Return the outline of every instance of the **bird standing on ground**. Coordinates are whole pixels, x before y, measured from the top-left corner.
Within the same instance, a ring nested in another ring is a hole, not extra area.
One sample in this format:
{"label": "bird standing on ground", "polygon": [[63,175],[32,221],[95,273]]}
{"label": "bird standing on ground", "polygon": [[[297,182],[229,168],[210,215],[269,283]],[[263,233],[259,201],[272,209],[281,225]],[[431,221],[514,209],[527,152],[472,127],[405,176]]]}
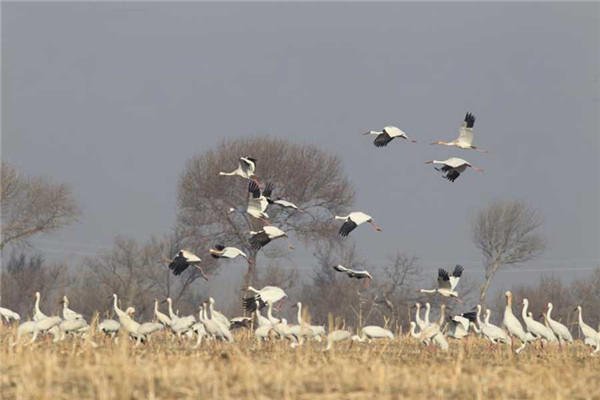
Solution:
{"label": "bird standing on ground", "polygon": [[69,301],[67,297],[68,296],[63,296],[63,297],[60,303],[64,304],[63,305],[63,318],[66,320],[71,320],[84,319],[82,315],[72,310],[68,307],[69,305]]}
{"label": "bird standing on ground", "polygon": [[18,321],[21,319],[19,314],[6,308],[2,307],[0,307],[0,316],[5,319],[6,323],[10,323],[11,320]]}
{"label": "bird standing on ground", "polygon": [[561,345],[565,342],[572,343],[573,341],[572,335],[567,327],[561,323],[557,321],[552,319],[551,315],[553,308],[553,304],[549,302],[546,306],[546,310],[547,312],[546,317],[548,324],[550,328],[558,338],[559,342]]}

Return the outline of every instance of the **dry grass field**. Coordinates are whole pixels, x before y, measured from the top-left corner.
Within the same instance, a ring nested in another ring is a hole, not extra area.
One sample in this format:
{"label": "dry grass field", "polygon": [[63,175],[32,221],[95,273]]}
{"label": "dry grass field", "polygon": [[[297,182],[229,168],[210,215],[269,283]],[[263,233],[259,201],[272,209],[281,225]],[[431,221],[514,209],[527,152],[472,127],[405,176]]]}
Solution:
{"label": "dry grass field", "polygon": [[4,328],[0,337],[1,381],[0,398],[7,399],[273,399],[579,399],[600,399],[600,357],[589,357],[590,351],[579,343],[563,351],[529,348],[517,356],[506,349],[491,350],[484,339],[473,338],[467,343],[452,342],[448,353],[425,349],[411,338],[375,343],[338,343],[332,352],[322,352],[323,344],[314,342],[292,350],[286,342],[275,341],[259,346],[246,332],[236,334],[237,342],[232,345],[210,342],[193,351],[189,342],[173,342],[163,333],[157,334],[149,344],[135,347],[133,342],[122,340],[117,344],[105,340],[98,334],[92,337],[98,348],[80,340],[68,340],[54,345],[48,338],[32,345],[11,347],[11,330]]}

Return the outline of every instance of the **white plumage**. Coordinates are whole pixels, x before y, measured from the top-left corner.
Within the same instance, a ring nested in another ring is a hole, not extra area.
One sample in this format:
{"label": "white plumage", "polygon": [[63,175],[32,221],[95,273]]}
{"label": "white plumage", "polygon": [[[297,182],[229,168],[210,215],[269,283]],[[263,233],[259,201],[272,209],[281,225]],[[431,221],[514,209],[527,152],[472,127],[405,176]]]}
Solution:
{"label": "white plumage", "polygon": [[363,134],[366,135],[375,135],[374,143],[375,147],[384,147],[395,138],[402,138],[410,141],[416,144],[416,140],[412,139],[407,136],[405,132],[394,126],[385,126],[382,131],[369,131]]}
{"label": "white plumage", "polygon": [[434,168],[438,171],[442,172],[443,177],[453,183],[467,168],[472,168],[478,172],[483,172],[483,169],[474,166],[470,163],[463,159],[459,158],[450,158],[443,161],[434,160],[425,162],[427,164],[442,165],[442,168]]}
{"label": "white plumage", "polygon": [[362,212],[352,212],[345,216],[335,216],[334,218],[337,220],[343,220],[344,222],[340,228],[338,232],[340,236],[345,237],[347,236],[355,229],[360,225],[367,222],[371,224],[376,231],[381,231],[381,228],[377,226],[371,216]]}
{"label": "white plumage", "polygon": [[467,111],[464,121],[461,124],[459,128],[459,134],[458,138],[450,142],[436,141],[430,144],[436,144],[457,147],[463,149],[470,149],[478,151],[484,153],[489,153],[488,151],[480,149],[472,145],[473,139],[473,128],[475,121],[475,116]]}

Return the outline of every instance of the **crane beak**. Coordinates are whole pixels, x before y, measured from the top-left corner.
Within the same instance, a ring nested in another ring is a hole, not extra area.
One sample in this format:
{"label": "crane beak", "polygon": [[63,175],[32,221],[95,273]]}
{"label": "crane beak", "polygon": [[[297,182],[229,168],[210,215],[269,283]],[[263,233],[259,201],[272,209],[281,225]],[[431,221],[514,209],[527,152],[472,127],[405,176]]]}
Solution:
{"label": "crane beak", "polygon": [[[426,161],[425,164],[433,164],[433,161]],[[433,142],[432,144],[434,144]]]}
{"label": "crane beak", "polygon": [[475,167],[471,167],[477,172],[483,173],[481,172],[485,171],[481,168]]}

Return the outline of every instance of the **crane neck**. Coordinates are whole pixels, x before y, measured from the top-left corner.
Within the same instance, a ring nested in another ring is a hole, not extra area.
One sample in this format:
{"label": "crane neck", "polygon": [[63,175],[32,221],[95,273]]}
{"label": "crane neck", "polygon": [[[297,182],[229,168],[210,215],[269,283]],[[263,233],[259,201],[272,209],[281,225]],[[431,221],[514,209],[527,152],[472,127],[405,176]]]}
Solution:
{"label": "crane neck", "polygon": [[480,315],[481,313],[481,307],[479,304],[477,307],[477,315],[476,313],[477,322],[480,328],[483,325],[481,319]]}
{"label": "crane neck", "polygon": [[297,320],[299,325],[302,325],[303,321],[302,320],[302,304],[300,303],[298,303]]}

